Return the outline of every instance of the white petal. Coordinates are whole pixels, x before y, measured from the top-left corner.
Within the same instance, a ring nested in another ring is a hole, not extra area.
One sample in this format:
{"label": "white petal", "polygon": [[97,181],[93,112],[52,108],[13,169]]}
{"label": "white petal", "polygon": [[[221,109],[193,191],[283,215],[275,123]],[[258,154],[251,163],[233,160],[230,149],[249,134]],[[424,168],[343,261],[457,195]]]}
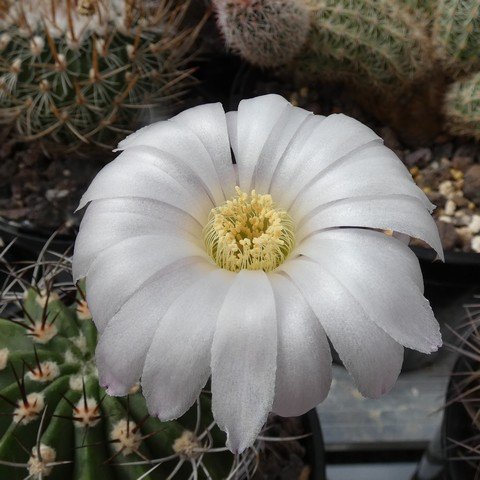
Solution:
{"label": "white petal", "polygon": [[316,180],[309,184],[300,192],[289,211],[291,215],[299,221],[312,210],[320,205],[337,200],[359,196],[371,195],[402,194],[417,198],[431,211],[434,207],[421,189],[417,187],[407,169],[394,153],[385,146],[374,143],[370,143],[360,151],[357,150],[329,166]]}
{"label": "white petal", "polygon": [[281,275],[273,274],[269,276],[274,291],[277,319],[278,346],[277,365],[273,411],[281,416],[296,416],[301,415],[313,408],[324,400],[329,392],[331,381],[331,367],[332,359],[329,346],[325,332],[315,315],[295,285],[287,278]]}
{"label": "white petal", "polygon": [[[221,182],[231,182],[233,178],[226,167],[231,160],[228,139],[226,135],[225,114],[220,104],[213,104],[194,107],[167,121],[160,121],[141,129],[129,136],[119,144],[119,149],[129,149],[135,146],[148,146],[157,148],[178,158],[187,163],[208,186],[212,193],[216,203],[220,203],[225,200]],[[220,159],[226,153],[228,158]],[[215,135],[211,134],[216,131]]]}
{"label": "white petal", "polygon": [[227,432],[227,444],[233,452],[241,452],[253,443],[266,419],[272,406],[274,394],[277,347],[277,334],[275,312],[275,303],[272,289],[266,274],[262,271],[241,270],[236,276],[234,283],[228,292],[219,314],[212,350],[212,405],[214,417],[220,427]]}
{"label": "white petal", "polygon": [[405,346],[426,353],[435,352],[442,343],[439,328],[429,304],[416,284],[421,273],[415,255],[403,243],[378,232],[353,229],[337,229],[315,234],[298,247],[298,251],[314,260],[332,274],[342,285],[346,287],[361,305],[367,316],[396,341]]}
{"label": "white petal", "polygon": [[261,151],[253,174],[252,187],[262,194],[270,191],[270,187],[274,173],[279,162],[286,153],[290,145],[294,140],[307,119],[313,117],[312,113],[297,107],[293,107],[289,105],[283,112],[275,124]]}
{"label": "white petal", "polygon": [[246,100],[242,100],[239,105],[236,124],[237,128],[237,135],[231,143],[237,143],[237,149],[235,153],[236,162],[238,166],[240,188],[244,191],[250,191],[252,188],[252,177],[261,152],[273,128],[282,115],[284,111],[289,110],[291,107],[287,100],[278,95],[270,94]]}
{"label": "white petal", "polygon": [[129,238],[103,251],[96,257],[87,273],[86,288],[87,299],[92,316],[99,332],[103,332],[108,322],[122,306],[134,293],[159,272],[179,260],[189,257],[203,258],[209,261],[203,249],[176,235],[159,234]]}
{"label": "white petal", "polygon": [[383,142],[372,130],[354,119],[341,114],[334,114],[325,118],[316,116],[313,120],[305,125],[304,131],[292,146],[279,164],[274,176],[270,192],[274,198],[282,198],[282,206],[287,209],[302,189],[308,184],[314,181],[319,174],[330,165],[344,156],[373,142],[378,143]]}
{"label": "white petal", "polygon": [[352,376],[360,392],[367,397],[376,398],[389,391],[393,386],[400,372],[403,359],[403,347],[396,342],[370,320],[366,316],[361,306],[345,287],[340,284],[333,275],[316,263],[300,257],[286,262],[277,269],[286,273],[294,282],[320,321],[334,347],[337,351],[346,368]]}
{"label": "white petal", "polygon": [[230,199],[235,193],[236,180],[231,156],[229,139],[225,113],[220,103],[208,104],[189,109],[172,118],[179,126],[188,127],[202,142],[209,154],[212,160],[219,179],[220,186],[224,193],[224,199]]}
{"label": "white petal", "polygon": [[193,216],[201,223],[205,222],[213,203],[207,192],[201,179],[185,164],[150,147],[132,147],[124,152],[112,162],[105,166],[96,176],[81,199],[78,209],[83,208],[88,202],[99,199],[133,197],[147,198],[167,203],[185,211]]}
{"label": "white petal", "polygon": [[101,251],[118,243],[128,238],[145,235],[169,233],[183,235],[191,241],[200,244],[202,237],[202,226],[192,217],[183,211],[168,204],[141,198],[118,198],[120,199],[100,200],[92,202],[87,209],[81,223],[79,232],[76,239],[72,266],[74,281],[86,275],[91,263]]}
{"label": "white petal", "polygon": [[146,358],[142,379],[143,392],[150,412],[164,421],[173,419],[182,415],[195,401],[210,375],[211,348],[218,315],[226,294],[236,275],[232,272],[217,268],[186,290],[171,306],[159,324]]}
{"label": "white petal", "polygon": [[298,231],[296,236],[298,243],[313,233],[320,230],[336,227],[365,227],[386,230],[390,229],[423,240],[435,249],[440,258],[444,259],[441,242],[435,222],[421,201],[410,196],[402,195],[385,195],[381,196],[369,196],[349,198],[332,202],[319,207],[306,217],[304,223],[297,224]]}
{"label": "white petal", "polygon": [[135,293],[114,317],[109,321],[107,326],[101,335],[96,350],[96,362],[99,372],[100,384],[105,387],[110,395],[126,395],[130,389],[140,378],[147,353],[158,325],[173,301],[192,284],[202,279],[215,268],[202,260],[186,259],[177,262],[159,273],[157,277]]}

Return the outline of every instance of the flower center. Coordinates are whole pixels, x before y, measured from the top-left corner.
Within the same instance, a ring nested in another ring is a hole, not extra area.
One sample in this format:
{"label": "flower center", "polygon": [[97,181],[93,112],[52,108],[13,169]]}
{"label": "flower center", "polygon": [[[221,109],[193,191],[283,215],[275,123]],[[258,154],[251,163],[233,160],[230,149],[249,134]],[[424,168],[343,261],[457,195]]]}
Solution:
{"label": "flower center", "polygon": [[212,209],[203,231],[205,245],[209,254],[219,267],[236,272],[242,269],[272,271],[285,260],[294,247],[294,225],[292,219],[285,210],[275,208],[270,194],[258,195],[254,190],[249,194],[241,191],[239,187],[236,188],[237,195],[220,206]]}

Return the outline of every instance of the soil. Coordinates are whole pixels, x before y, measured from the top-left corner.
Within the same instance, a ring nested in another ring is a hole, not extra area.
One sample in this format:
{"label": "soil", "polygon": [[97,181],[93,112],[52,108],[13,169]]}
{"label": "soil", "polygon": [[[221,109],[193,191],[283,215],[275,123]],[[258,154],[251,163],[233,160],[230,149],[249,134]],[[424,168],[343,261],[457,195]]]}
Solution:
{"label": "soil", "polygon": [[108,152],[92,157],[76,157],[72,156],[64,157],[54,154],[48,155],[33,146],[27,146],[6,142],[0,148],[0,217],[15,224],[20,226],[27,231],[31,229],[47,235],[58,229],[58,234],[71,234],[79,222],[80,215],[74,214],[82,194],[101,167],[112,158]]}

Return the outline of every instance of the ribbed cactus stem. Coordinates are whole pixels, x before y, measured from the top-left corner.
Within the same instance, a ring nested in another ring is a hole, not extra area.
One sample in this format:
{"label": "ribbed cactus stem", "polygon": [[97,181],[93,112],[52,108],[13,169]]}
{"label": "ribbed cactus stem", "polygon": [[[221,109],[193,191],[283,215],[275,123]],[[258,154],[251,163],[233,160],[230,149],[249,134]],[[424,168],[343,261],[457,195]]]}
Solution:
{"label": "ribbed cactus stem", "polygon": [[480,71],[463,79],[454,82],[449,88],[445,97],[443,108],[445,116],[446,127],[450,133],[463,136],[468,136],[480,140]]}
{"label": "ribbed cactus stem", "polygon": [[435,45],[437,55],[443,66],[454,76],[466,71],[472,71],[480,66],[480,3],[476,0],[439,0],[434,11],[434,16],[432,37]]}
{"label": "ribbed cactus stem", "polygon": [[305,0],[312,10],[312,29],[306,47],[295,66],[306,81],[311,79],[352,81],[355,85],[382,86],[397,84],[406,84],[422,77],[431,65],[424,14],[415,15],[409,7],[401,2],[386,0]]}

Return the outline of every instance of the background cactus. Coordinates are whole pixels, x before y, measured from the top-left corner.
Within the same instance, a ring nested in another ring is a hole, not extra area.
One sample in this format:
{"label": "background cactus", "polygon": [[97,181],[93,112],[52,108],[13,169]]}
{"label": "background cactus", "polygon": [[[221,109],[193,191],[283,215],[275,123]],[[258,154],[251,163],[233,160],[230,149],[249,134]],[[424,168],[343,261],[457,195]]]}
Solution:
{"label": "background cactus", "polygon": [[274,67],[288,63],[301,48],[306,40],[309,29],[309,11],[303,0],[212,0],[216,11],[218,25],[228,47],[251,63],[263,67]]}
{"label": "background cactus", "polygon": [[448,389],[446,407],[444,416],[443,439],[447,464],[447,477],[456,479],[463,478],[479,478],[480,472],[479,440],[480,434],[480,398],[478,394],[480,387],[480,305],[477,298],[476,302],[466,306],[467,320],[457,333],[460,345],[454,349],[458,352],[458,357],[452,372]]}
{"label": "background cactus", "polygon": [[[139,0],[5,0],[0,3],[0,122],[11,127],[21,141],[48,140],[58,143],[63,150],[77,148],[84,143],[110,147],[132,130],[142,113],[148,112],[156,116],[165,114],[165,110],[175,97],[181,95],[191,82],[191,69],[186,68],[191,56],[191,49],[201,25],[188,29],[181,27],[190,0],[146,2]],[[158,110],[154,113],[150,112],[153,106]]]}
{"label": "background cactus", "polygon": [[316,78],[347,81],[352,80],[356,83],[378,86],[386,86],[394,82],[404,84],[420,78],[428,69],[431,64],[427,47],[428,43],[423,15],[414,16],[411,9],[402,2],[387,0],[304,0],[312,10],[312,27],[306,48],[299,57],[296,66],[304,78]]}
{"label": "background cactus", "polygon": [[[21,268],[18,272],[11,272],[3,287],[4,316],[18,308],[19,316],[0,320],[0,479],[67,479],[82,480],[191,478],[192,470],[199,479],[241,478],[255,467],[256,453],[253,449],[236,458],[226,450],[224,434],[216,427],[212,419],[209,392],[202,393],[196,405],[179,420],[168,422],[161,422],[149,416],[142,396],[136,387],[127,398],[109,397],[99,385],[94,360],[96,333],[81,287],[70,285],[68,261],[63,257],[58,261],[45,261]],[[30,283],[24,280],[30,273],[34,277]]]}
{"label": "background cactus", "polygon": [[473,137],[480,141],[480,71],[466,78],[458,80],[450,85],[445,97],[444,108],[445,119],[447,128],[452,134]]}
{"label": "background cactus", "polygon": [[478,0],[439,0],[433,9],[433,26],[432,37],[436,50],[436,54],[443,67],[447,69],[454,77],[465,71],[471,71],[480,67],[480,5]]}

